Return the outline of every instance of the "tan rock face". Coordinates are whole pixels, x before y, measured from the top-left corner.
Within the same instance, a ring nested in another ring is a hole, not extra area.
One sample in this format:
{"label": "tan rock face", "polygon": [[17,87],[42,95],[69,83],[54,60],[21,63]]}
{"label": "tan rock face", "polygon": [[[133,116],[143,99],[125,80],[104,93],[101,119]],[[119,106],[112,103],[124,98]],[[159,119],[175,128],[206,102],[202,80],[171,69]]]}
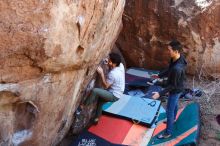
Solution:
{"label": "tan rock face", "polygon": [[166,44],[173,38],[180,40],[184,46],[187,59],[189,63],[188,68],[188,72],[193,74],[203,68],[203,73],[207,74],[216,72],[220,73],[220,62],[219,58],[220,50],[220,4],[219,0],[168,0],[160,1],[133,0],[131,1],[127,1],[123,18],[124,26],[116,45],[121,49],[124,56],[129,66],[137,66],[154,69],[160,69],[167,65],[169,59],[166,49],[167,48]]}
{"label": "tan rock face", "polygon": [[98,64],[102,57],[106,56],[114,44],[121,27],[121,18],[123,11],[125,0],[86,0],[82,1],[78,0],[56,0],[52,1],[44,0],[11,0],[9,1],[0,1],[0,77],[0,139],[0,145],[12,145],[12,143],[16,145],[23,143],[23,145],[37,145],[42,146],[55,145],[61,140],[68,130],[71,124],[74,111],[78,105],[84,89],[93,75]]}

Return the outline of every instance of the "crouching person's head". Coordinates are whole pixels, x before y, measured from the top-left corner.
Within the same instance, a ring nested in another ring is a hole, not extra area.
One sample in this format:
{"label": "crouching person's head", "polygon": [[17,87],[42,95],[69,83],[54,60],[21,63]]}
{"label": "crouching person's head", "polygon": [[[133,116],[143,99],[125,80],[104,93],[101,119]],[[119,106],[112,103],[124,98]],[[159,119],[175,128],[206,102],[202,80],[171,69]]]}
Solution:
{"label": "crouching person's head", "polygon": [[108,64],[111,69],[115,67],[118,67],[119,66],[121,62],[121,58],[119,54],[114,53],[110,53],[109,56]]}

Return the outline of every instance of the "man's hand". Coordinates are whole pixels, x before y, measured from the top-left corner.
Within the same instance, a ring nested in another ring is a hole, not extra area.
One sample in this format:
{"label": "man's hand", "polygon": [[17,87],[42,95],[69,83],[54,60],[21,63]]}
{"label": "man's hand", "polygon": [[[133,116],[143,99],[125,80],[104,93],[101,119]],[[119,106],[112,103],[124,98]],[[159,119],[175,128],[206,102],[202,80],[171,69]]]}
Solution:
{"label": "man's hand", "polygon": [[159,79],[155,79],[150,82],[147,82],[147,85],[151,85],[151,86],[155,84]]}
{"label": "man's hand", "polygon": [[147,82],[147,85],[151,85],[149,86],[155,85],[151,82]]}
{"label": "man's hand", "polygon": [[99,66],[97,69],[97,72],[101,75],[104,73],[102,67]]}
{"label": "man's hand", "polygon": [[155,79],[159,78],[158,74],[152,74],[150,77],[154,79]]}
{"label": "man's hand", "polygon": [[158,99],[160,96],[158,92],[152,92],[153,95],[152,96],[153,99]]}

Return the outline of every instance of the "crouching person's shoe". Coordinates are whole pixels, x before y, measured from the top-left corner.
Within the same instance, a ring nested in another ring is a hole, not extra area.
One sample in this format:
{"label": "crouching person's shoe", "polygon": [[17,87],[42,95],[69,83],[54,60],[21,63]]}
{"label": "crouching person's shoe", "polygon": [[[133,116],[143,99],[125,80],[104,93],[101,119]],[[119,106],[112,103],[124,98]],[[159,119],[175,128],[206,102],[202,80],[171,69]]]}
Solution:
{"label": "crouching person's shoe", "polygon": [[96,125],[98,124],[99,120],[99,118],[95,118],[93,121],[93,124]]}
{"label": "crouching person's shoe", "polygon": [[171,136],[171,134],[167,134],[166,132],[164,133],[163,133],[157,136],[158,139],[164,139],[172,137]]}

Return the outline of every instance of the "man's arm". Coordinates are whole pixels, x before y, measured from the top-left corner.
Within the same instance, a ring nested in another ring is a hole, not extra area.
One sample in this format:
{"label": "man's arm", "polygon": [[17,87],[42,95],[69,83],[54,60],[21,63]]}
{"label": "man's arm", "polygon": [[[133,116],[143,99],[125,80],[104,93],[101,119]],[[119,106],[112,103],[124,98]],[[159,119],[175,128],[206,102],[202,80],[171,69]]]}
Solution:
{"label": "man's arm", "polygon": [[167,86],[167,78],[166,80],[164,79],[159,78],[158,80],[157,78],[154,84],[155,85],[163,87],[163,88]]}
{"label": "man's arm", "polygon": [[163,78],[168,76],[169,70],[169,68],[165,68],[167,69],[162,70],[158,75],[159,78]]}
{"label": "man's arm", "polygon": [[181,74],[179,70],[175,68],[175,70],[174,68],[171,72],[171,75],[172,79],[170,80],[172,80],[170,84],[169,82],[169,85],[163,90],[159,92],[160,96],[161,96],[167,93],[176,88],[179,81],[180,76]]}
{"label": "man's arm", "polygon": [[153,96],[152,97],[153,99],[157,99],[161,96],[164,95],[172,90],[176,88],[177,84],[177,83],[179,80],[180,74],[179,70],[175,69],[171,72],[171,75],[173,79],[173,80],[172,84],[170,84],[163,90],[159,92],[153,92]]}
{"label": "man's arm", "polygon": [[99,66],[97,69],[98,74],[99,72],[100,78],[101,76],[102,83],[105,89],[107,89],[112,85],[107,82],[102,68]]}
{"label": "man's arm", "polygon": [[166,69],[162,70],[158,75],[160,79],[161,78],[168,77],[168,76],[170,69],[172,61],[173,60],[170,60],[169,65]]}

